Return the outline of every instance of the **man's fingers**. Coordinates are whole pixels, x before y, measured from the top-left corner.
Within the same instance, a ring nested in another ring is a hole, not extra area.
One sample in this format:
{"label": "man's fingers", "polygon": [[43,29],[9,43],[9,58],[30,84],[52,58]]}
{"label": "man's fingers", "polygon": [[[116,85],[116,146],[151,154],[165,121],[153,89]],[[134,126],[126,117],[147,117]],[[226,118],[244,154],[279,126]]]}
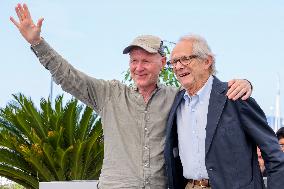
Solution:
{"label": "man's fingers", "polygon": [[12,17],[10,17],[10,19],[17,28],[19,28],[19,23]]}
{"label": "man's fingers", "polygon": [[240,89],[236,88],[231,92],[230,91],[228,98],[231,99],[232,99],[239,93]]}
{"label": "man's fingers", "polygon": [[245,83],[240,84],[234,83],[231,87],[227,94],[228,98],[233,100],[237,100],[238,98],[243,97],[240,99],[244,100],[248,99],[251,95],[252,91],[249,85]]}
{"label": "man's fingers", "polygon": [[[238,83],[234,83],[230,88],[230,93],[228,90],[228,98],[231,99],[235,100],[240,97],[242,97],[238,95],[239,93],[244,94],[247,90],[245,86],[239,83],[237,84]],[[244,92],[241,91],[245,90],[244,91]]]}
{"label": "man's fingers", "polygon": [[21,15],[19,7],[17,7],[19,6],[15,7],[15,10],[20,22],[23,20]]}
{"label": "man's fingers", "polygon": [[247,100],[250,96],[247,92],[241,99],[243,100]]}
{"label": "man's fingers", "polygon": [[245,95],[240,99],[245,100],[247,99],[251,96],[252,92],[251,88],[249,87]]}
{"label": "man's fingers", "polygon": [[23,4],[23,7],[24,13],[26,17],[27,18],[31,20],[32,20],[29,10],[26,4]]}
{"label": "man's fingers", "polygon": [[231,83],[231,86],[227,86],[229,87],[229,90],[228,90],[226,95],[229,97],[232,96],[233,93],[235,95],[240,89],[238,91],[234,91],[239,87],[238,83],[237,85],[235,81],[232,85]]}
{"label": "man's fingers", "polygon": [[37,27],[41,29],[44,18],[40,18],[37,23]]}
{"label": "man's fingers", "polygon": [[26,17],[24,11],[24,10],[21,4],[18,4],[19,13],[20,13],[22,19],[23,21]]}
{"label": "man's fingers", "polygon": [[229,87],[230,87],[227,92],[226,95],[226,96],[230,97],[229,96],[232,92],[233,91],[232,87],[228,86]]}
{"label": "man's fingers", "polygon": [[229,95],[234,89],[232,86],[234,84],[235,84],[236,81],[237,80],[233,79],[229,81],[228,80],[228,85],[229,89],[226,94],[228,97]]}
{"label": "man's fingers", "polygon": [[236,80],[234,79],[230,80],[228,83],[228,87],[229,87],[234,84]]}
{"label": "man's fingers", "polygon": [[242,88],[233,98],[233,100],[236,100],[241,97],[245,94],[247,90],[244,88]]}

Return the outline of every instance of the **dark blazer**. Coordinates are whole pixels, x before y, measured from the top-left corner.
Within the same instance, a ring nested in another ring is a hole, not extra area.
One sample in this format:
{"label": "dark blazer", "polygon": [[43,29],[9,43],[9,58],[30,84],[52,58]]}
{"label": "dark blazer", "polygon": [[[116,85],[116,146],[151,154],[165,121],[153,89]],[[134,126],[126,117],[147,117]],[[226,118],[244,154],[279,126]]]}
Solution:
{"label": "dark blazer", "polygon": [[[228,99],[226,95],[227,89],[227,83],[222,82],[214,77],[212,89],[210,96],[207,119],[205,146],[205,163],[212,189],[262,189],[264,186],[258,162],[256,146],[260,148],[265,162],[268,175],[268,189],[280,189],[284,188],[284,154],[281,150],[274,132],[267,123],[265,114],[252,97],[245,101],[239,100],[233,101]],[[182,171],[182,165],[178,153],[178,144],[176,118],[176,110],[183,98],[185,90],[181,90],[177,95],[168,117],[166,135],[166,141],[164,153],[165,157],[168,180],[168,185],[170,189],[184,189],[186,184]]]}

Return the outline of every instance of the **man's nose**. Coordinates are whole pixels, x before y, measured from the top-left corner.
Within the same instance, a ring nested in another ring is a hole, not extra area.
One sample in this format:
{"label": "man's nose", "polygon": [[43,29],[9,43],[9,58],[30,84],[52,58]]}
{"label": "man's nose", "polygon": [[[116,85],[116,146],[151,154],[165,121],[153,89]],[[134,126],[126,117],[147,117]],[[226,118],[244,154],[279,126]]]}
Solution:
{"label": "man's nose", "polygon": [[181,62],[181,60],[179,60],[176,62],[175,69],[177,70],[185,68],[184,67],[184,66]]}
{"label": "man's nose", "polygon": [[144,63],[140,61],[140,63],[139,61],[136,65],[136,69],[139,70],[144,70]]}

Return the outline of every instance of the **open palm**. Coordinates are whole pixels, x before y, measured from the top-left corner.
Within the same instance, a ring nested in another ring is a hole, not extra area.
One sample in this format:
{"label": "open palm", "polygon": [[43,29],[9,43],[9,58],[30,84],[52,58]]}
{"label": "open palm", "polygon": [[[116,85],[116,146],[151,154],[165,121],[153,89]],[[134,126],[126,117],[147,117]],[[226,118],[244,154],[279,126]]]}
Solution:
{"label": "open palm", "polygon": [[41,40],[40,34],[41,30],[42,22],[43,22],[43,18],[39,19],[37,25],[35,25],[31,17],[30,13],[26,4],[22,4],[24,5],[18,4],[15,8],[19,21],[18,23],[13,17],[10,17],[10,19],[19,30],[23,37],[32,45],[39,43]]}

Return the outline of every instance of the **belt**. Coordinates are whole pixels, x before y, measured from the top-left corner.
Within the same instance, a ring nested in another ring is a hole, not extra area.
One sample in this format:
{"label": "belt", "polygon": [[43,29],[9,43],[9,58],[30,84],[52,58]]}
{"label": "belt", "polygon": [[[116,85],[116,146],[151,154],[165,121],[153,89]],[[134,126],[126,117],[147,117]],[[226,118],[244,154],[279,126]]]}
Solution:
{"label": "belt", "polygon": [[193,180],[195,179],[188,179],[188,183],[192,184],[194,186],[209,187],[210,187],[209,179]]}

